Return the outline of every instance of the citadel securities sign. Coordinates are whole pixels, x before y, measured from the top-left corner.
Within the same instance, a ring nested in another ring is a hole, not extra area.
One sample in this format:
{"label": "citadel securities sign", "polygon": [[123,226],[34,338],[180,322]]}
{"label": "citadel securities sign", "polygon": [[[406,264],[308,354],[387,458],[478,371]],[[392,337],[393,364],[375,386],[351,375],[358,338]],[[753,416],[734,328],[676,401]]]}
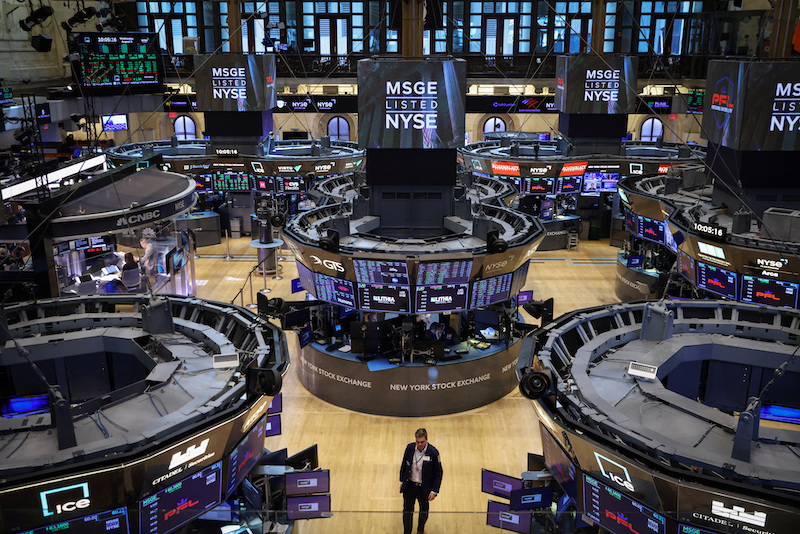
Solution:
{"label": "citadel securities sign", "polygon": [[461,60],[422,61],[370,60],[361,60],[358,64],[359,89],[358,94],[360,148],[457,148],[464,145],[466,97],[466,62]]}
{"label": "citadel securities sign", "polygon": [[215,55],[203,60],[195,74],[198,111],[263,111],[271,109],[277,105],[275,90],[275,60],[273,55]]}
{"label": "citadel securities sign", "polygon": [[712,101],[706,108],[703,118],[703,131],[710,142],[741,151],[800,151],[800,72],[793,63],[763,62],[754,63],[733,61],[710,61],[706,88],[707,100]]}

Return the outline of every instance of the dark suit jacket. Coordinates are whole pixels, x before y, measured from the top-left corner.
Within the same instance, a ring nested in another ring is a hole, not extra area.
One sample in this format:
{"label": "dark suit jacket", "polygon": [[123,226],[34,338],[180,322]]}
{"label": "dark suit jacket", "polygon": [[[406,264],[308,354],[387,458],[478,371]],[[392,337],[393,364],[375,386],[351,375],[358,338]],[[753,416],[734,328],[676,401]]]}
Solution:
{"label": "dark suit jacket", "polygon": [[[446,325],[441,337],[439,340],[444,342],[446,346],[451,346],[457,344],[461,342],[461,340],[457,333],[453,328],[448,325]],[[428,330],[426,334],[426,340],[431,341],[437,341],[436,336],[434,332]],[[452,335],[450,339],[447,338],[448,335]]]}
{"label": "dark suit jacket", "polygon": [[[423,494],[426,496],[432,491],[438,494],[441,484],[443,471],[438,450],[429,443],[425,452],[425,456],[428,460],[423,459],[422,470],[422,482]],[[411,470],[416,443],[409,443],[404,454],[400,470],[401,492],[403,492],[410,481]]]}

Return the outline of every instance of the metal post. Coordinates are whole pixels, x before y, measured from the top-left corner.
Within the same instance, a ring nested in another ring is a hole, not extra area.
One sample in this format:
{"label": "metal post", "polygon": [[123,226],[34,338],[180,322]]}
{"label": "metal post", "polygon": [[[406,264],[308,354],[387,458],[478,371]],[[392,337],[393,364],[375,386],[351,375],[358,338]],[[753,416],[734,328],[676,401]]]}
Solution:
{"label": "metal post", "polygon": [[229,248],[230,232],[229,230],[226,230],[226,256],[225,254],[224,260],[230,260],[233,258],[230,254]]}
{"label": "metal post", "polygon": [[253,301],[253,297],[252,278],[252,274],[251,272],[248,276],[248,280],[250,293],[250,302],[252,305]]}
{"label": "metal post", "polygon": [[267,278],[266,267],[263,263],[265,262],[262,262],[261,268],[263,275],[263,279],[264,287],[262,291],[266,293],[267,293],[271,292],[271,288],[267,288]]}

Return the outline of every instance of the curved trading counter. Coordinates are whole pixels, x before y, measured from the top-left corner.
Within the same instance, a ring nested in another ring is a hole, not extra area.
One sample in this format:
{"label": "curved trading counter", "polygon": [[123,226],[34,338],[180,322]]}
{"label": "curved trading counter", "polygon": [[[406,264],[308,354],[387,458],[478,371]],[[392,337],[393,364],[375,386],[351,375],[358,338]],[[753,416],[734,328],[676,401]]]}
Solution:
{"label": "curved trading counter", "polygon": [[312,394],[325,401],[347,409],[370,414],[394,416],[429,416],[450,414],[480,407],[495,401],[510,393],[518,384],[515,369],[520,350],[520,339],[515,339],[508,347],[503,343],[495,343],[485,350],[476,349],[465,342],[452,346],[447,356],[456,356],[457,349],[469,349],[460,359],[429,365],[417,362],[398,365],[392,364],[385,358],[377,358],[365,363],[352,354],[339,351],[329,351],[321,344],[311,343],[301,350],[298,372],[301,382]]}
{"label": "curved trading counter", "polygon": [[664,284],[659,283],[660,277],[658,271],[654,269],[645,269],[630,265],[629,258],[624,258],[621,250],[618,254],[615,283],[615,293],[621,301],[630,301],[646,299],[656,299],[660,297]]}

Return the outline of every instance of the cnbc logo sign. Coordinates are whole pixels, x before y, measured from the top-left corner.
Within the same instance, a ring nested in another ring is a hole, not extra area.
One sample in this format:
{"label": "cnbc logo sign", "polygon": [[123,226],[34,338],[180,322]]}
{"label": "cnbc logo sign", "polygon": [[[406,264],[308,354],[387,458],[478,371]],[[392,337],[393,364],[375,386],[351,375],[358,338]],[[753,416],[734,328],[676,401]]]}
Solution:
{"label": "cnbc logo sign", "polygon": [[88,508],[90,504],[88,483],[81,483],[40,492],[39,494],[43,516],[46,517]]}

